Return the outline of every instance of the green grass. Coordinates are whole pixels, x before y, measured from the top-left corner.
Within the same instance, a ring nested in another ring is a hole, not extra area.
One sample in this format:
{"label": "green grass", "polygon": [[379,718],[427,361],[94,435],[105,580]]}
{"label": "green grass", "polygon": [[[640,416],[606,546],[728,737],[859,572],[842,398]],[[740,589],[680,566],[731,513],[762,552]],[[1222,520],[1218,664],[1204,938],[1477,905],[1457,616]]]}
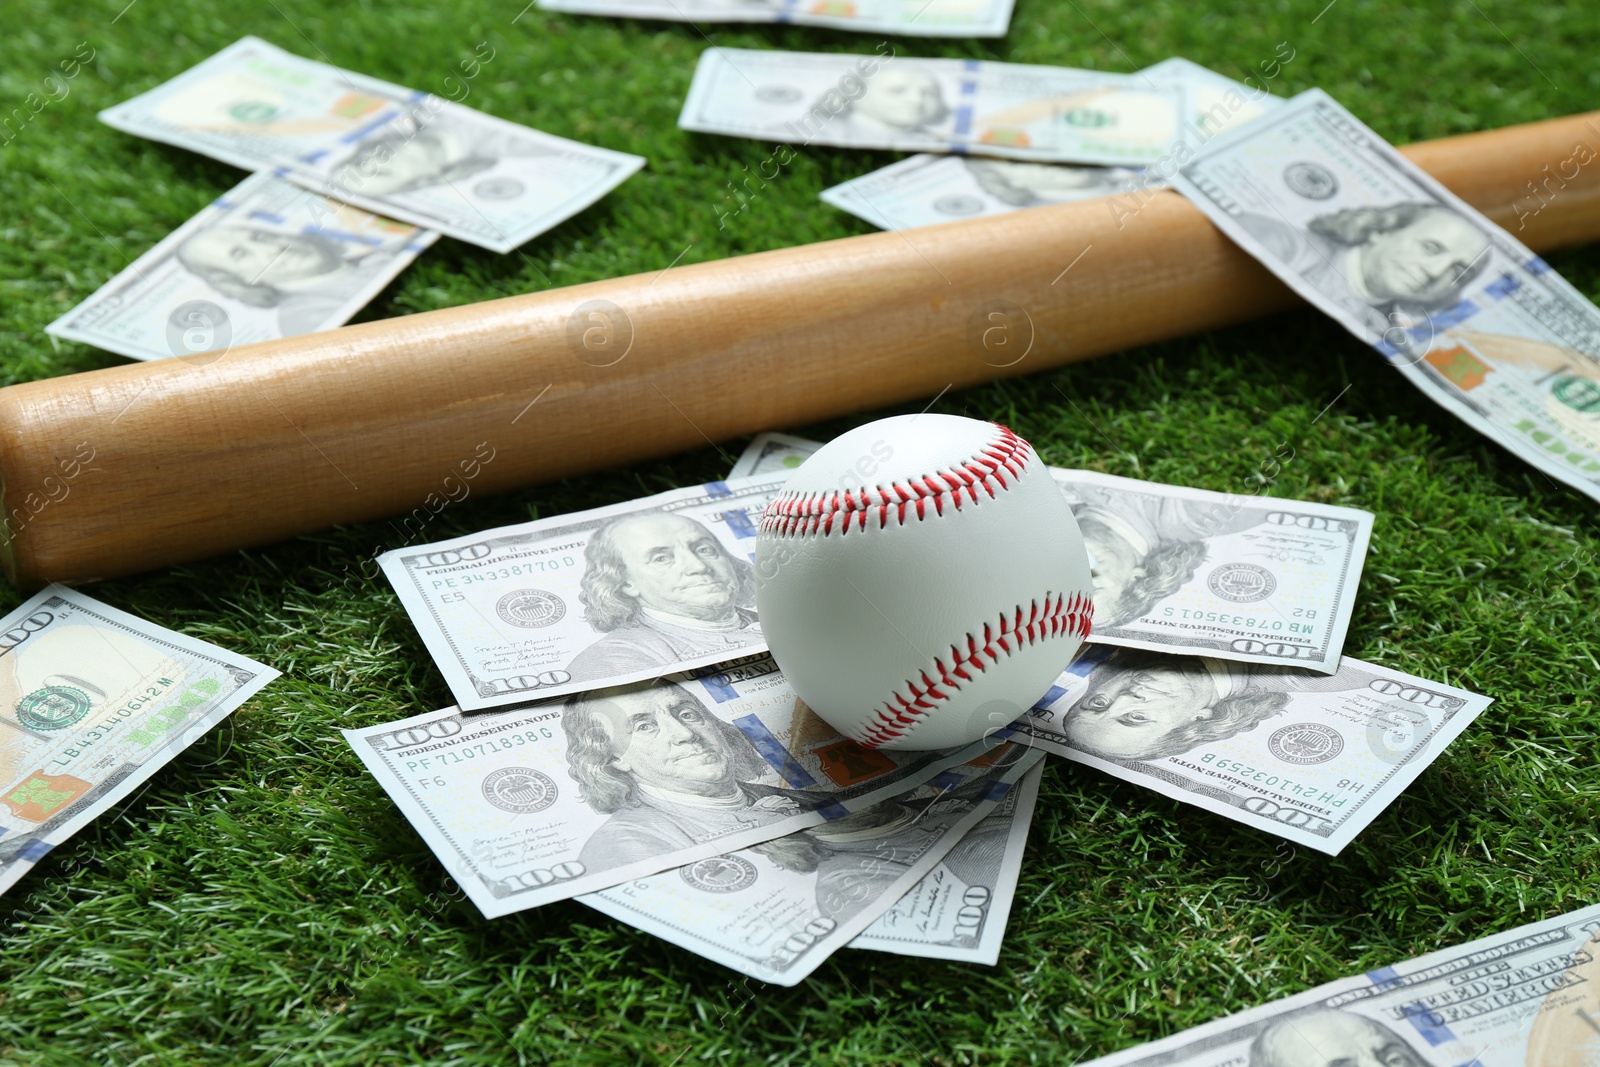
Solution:
{"label": "green grass", "polygon": [[[1600,900],[1595,506],[1506,455],[1421,397],[1330,322],[1305,311],[941,397],[935,410],[1008,420],[1055,463],[1203,487],[1352,504],[1379,516],[1346,652],[1494,696],[1498,702],[1338,859],[1325,858],[1064,762],[1051,761],[1002,961],[993,969],[842,951],[797,990],[767,988],[569,902],[489,923],[468,904],[336,732],[442,706],[449,696],[386,583],[365,579],[358,562],[398,536],[382,522],[91,588],[120,607],[275,664],[287,675],[0,899],[0,1061],[36,1064],[545,1063],[1074,1063],[1349,974]],[[688,244],[686,263],[866,231],[816,199],[818,190],[891,161],[891,154],[814,149],[802,154],[727,230],[716,227],[726,182],[765,157],[763,144],[680,133],[674,118],[705,36],[693,27],[557,16],[474,0],[411,4],[146,0],[67,4],[6,0],[0,46],[0,105],[8,112],[84,40],[97,60],[0,151],[0,382],[24,381],[120,363],[116,356],[47,339],[41,328],[241,177],[231,168],[98,125],[94,112],[174,75],[245,33],[418,89],[434,89],[483,40],[498,49],[467,102],[493,114],[649,158],[649,166],[601,204],[508,256],[442,240],[363,313],[374,319],[667,266]],[[1281,2],[1201,6],[1164,0],[1020,0],[1004,42],[896,42],[909,54],[987,57],[1125,71],[1178,53],[1239,77],[1286,40],[1296,49],[1279,91],[1320,85],[1397,143],[1523,122],[1592,108],[1600,97],[1600,7],[1590,4]],[[712,449],[450,508],[428,531],[437,538],[718,477],[725,460]],[[870,52],[877,38],[800,28],[704,29],[719,45]],[[1555,254],[1551,262],[1592,299],[1600,294],[1600,249]],[[1269,486],[1257,472],[1286,442],[1295,454]],[[794,430],[826,437],[881,411]]]}

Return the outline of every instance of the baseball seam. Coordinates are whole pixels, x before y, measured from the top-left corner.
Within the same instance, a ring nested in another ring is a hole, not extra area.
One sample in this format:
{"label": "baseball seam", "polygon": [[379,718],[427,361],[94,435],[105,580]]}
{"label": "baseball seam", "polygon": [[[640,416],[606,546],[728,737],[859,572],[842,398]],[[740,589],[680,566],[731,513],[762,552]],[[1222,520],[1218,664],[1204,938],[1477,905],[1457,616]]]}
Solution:
{"label": "baseball seam", "polygon": [[1093,606],[1090,597],[1080,592],[1069,595],[1046,593],[1043,610],[1036,600],[1026,610],[1019,604],[1012,615],[1001,612],[997,624],[984,623],[981,636],[970,632],[965,637],[965,648],[959,641],[951,646],[947,655],[934,657],[932,671],[923,670],[918,678],[908,679],[874,713],[858,742],[872,749],[905,736],[932,710],[990,665],[998,662],[1002,654],[1009,656],[1040,641],[1068,635],[1087,640],[1092,627]]}
{"label": "baseball seam", "polygon": [[1015,483],[1034,457],[1031,447],[1006,426],[994,423],[998,438],[969,458],[951,467],[869,488],[779,495],[764,508],[759,532],[779,537],[846,534],[852,526],[863,531],[874,513],[878,529],[884,529],[892,520],[903,526],[910,517],[920,521],[931,513],[942,517],[948,504],[959,511],[966,500],[975,505],[981,500],[980,491],[992,499]]}

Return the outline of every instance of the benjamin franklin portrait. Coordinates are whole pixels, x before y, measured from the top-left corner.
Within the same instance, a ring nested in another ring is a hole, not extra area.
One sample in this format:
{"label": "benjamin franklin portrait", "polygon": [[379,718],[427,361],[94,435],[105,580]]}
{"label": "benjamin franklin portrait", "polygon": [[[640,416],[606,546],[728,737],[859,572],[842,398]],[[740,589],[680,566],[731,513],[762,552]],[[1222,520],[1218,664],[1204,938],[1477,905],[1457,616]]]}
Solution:
{"label": "benjamin franklin portrait", "polygon": [[1088,674],[1083,692],[1061,715],[1060,729],[1071,746],[1111,761],[1154,760],[1180,754],[1206,742],[1219,741],[1252,729],[1285,710],[1290,693],[1251,684],[1251,665],[1195,657],[1166,655],[1136,649],[1116,648]]}
{"label": "benjamin franklin portrait", "polygon": [[610,679],[720,653],[734,654],[761,639],[755,610],[753,573],[749,564],[733,556],[707,527],[693,519],[659,511],[623,516],[600,527],[587,545],[579,596],[588,625],[605,636],[578,654],[566,668],[576,681]]}
{"label": "benjamin franklin portrait", "polygon": [[381,197],[457,182],[489,170],[499,162],[500,153],[466,131],[452,128],[448,122],[424,116],[422,108],[416,108],[356,144],[348,156],[334,167],[329,178],[333,185],[355,195]]}
{"label": "benjamin franklin portrait", "polygon": [[1140,618],[1191,580],[1208,556],[1210,539],[1254,526],[1259,521],[1254,514],[1236,507],[1186,500],[1087,483],[1074,484],[1066,492],[1090,558],[1096,629],[1115,627]]}
{"label": "benjamin franklin portrait", "polygon": [[179,264],[220,296],[251,308],[275,310],[282,334],[291,336],[324,327],[341,306],[370,282],[375,273],[393,261],[390,253],[350,248],[323,234],[282,232],[255,226],[230,224],[203,229],[183,241],[175,251]]}
{"label": "benjamin franklin portrait", "polygon": [[866,136],[931,135],[950,118],[951,114],[937,78],[927,72],[890,66],[865,81],[865,91],[837,114],[846,129]]}
{"label": "benjamin franklin portrait", "polygon": [[1281,219],[1248,213],[1239,216],[1239,222],[1271,255],[1380,336],[1396,327],[1426,321],[1429,314],[1458,304],[1466,286],[1487,268],[1491,250],[1488,235],[1453,209],[1434,202],[1403,202],[1390,205],[1348,208],[1311,218],[1304,228],[1295,227]]}
{"label": "benjamin franklin portrait", "polygon": [[1126,188],[1140,178],[1138,172],[1127,168],[1073,165],[973,158],[962,158],[963,165],[983,191],[1008,206],[1020,208],[1073,201],[1108,195]]}
{"label": "benjamin franklin portrait", "polygon": [[751,742],[735,727],[716,717],[692,691],[671,681],[656,682],[593,692],[566,700],[561,723],[566,736],[569,773],[579,784],[581,798],[595,811],[610,816],[582,847],[579,859],[590,872],[612,868],[777,822],[814,809],[827,798],[759,782],[772,773]]}
{"label": "benjamin franklin portrait", "polygon": [[1258,1034],[1250,1048],[1248,1067],[1433,1067],[1433,1061],[1416,1050],[1408,1041],[1385,1024],[1349,1012],[1332,1009],[1314,1009],[1288,1014],[1274,1021]]}

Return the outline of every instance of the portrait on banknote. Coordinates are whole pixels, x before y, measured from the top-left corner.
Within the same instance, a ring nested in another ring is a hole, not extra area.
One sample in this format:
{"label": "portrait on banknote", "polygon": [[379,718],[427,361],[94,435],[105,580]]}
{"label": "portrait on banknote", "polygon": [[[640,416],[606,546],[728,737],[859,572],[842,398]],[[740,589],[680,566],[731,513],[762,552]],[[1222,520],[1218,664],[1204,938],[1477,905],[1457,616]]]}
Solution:
{"label": "portrait on banknote", "polygon": [[1140,172],[1127,168],[1069,165],[973,158],[962,158],[961,162],[979,187],[986,193],[1007,206],[1020,208],[1079,200],[1094,196],[1108,195],[1126,189],[1130,180]]}
{"label": "portrait on banknote", "polygon": [[196,150],[233,165],[274,175],[383,216],[447,234],[504,253],[591,204],[638,169],[644,159],[555,137],[464,107],[470,79],[493,54],[462,64],[463,79],[452,75],[438,83],[450,98],[416,91],[303,58],[248,36],[183,74],[101,114],[115,128]]}
{"label": "portrait on banknote", "polygon": [[91,344],[137,359],[190,357],[239,345],[322,330],[342,324],[432,242],[437,234],[332,200],[265,171],[250,175],[45,328],[51,335]]}
{"label": "portrait on banknote", "polygon": [[[369,285],[387,268],[395,253],[341,241],[321,233],[280,231],[259,225],[230,224],[198,231],[178,245],[175,254],[179,264],[219,296],[251,308],[275,310],[284,337],[320,329],[339,307]],[[141,276],[130,281],[130,287],[144,283]]]}
{"label": "portrait on banknote", "polygon": [[[1253,729],[1288,706],[1289,693],[1251,685],[1252,667],[1199,657],[1177,657],[1130,648],[1115,648],[1092,667],[1080,697],[1062,711],[1055,727],[1073,747],[1110,761],[1156,760],[1183,753],[1203,743],[1222,740]],[[1034,709],[1031,716],[1054,716],[1053,711]]]}
{"label": "portrait on banknote", "polygon": [[568,771],[579,784],[580,797],[593,811],[610,816],[585,842],[578,859],[589,870],[606,870],[738,832],[778,822],[822,805],[825,796],[760,783],[772,770],[741,731],[713,715],[695,694],[675,682],[664,680],[652,685],[613,689],[567,698],[560,719],[567,742]]}
{"label": "portrait on banknote", "polygon": [[1417,167],[1320,90],[1308,90],[1267,117],[1217,139],[1171,177],[1174,185],[1236,241],[1297,292],[1368,343],[1426,395],[1552,478],[1600,499],[1600,375],[1594,303],[1523,244]]}
{"label": "portrait on banknote", "polygon": [[1433,1067],[1434,1061],[1422,1054],[1402,1036],[1384,1023],[1343,1010],[1318,1008],[1285,1015],[1268,1024],[1256,1037],[1250,1047],[1248,1067],[1299,1067],[1306,1064],[1372,1064],[1387,1067]]}
{"label": "portrait on banknote", "polygon": [[475,136],[465,130],[450,130],[445,124],[426,120],[420,105],[359,143],[333,169],[330,178],[334,185],[370,197],[382,197],[468,179],[494,167],[500,160],[483,141],[482,132]]}
{"label": "portrait on banknote", "polygon": [[1156,604],[1188,583],[1208,557],[1209,539],[1258,525],[1260,519],[1252,509],[1150,494],[1135,494],[1092,483],[1062,484],[1090,557],[1096,629],[1110,628],[1141,618]]}
{"label": "portrait on banknote", "polygon": [[566,668],[574,681],[608,678],[650,667],[668,665],[726,650],[730,655],[761,640],[754,604],[754,582],[750,564],[732,555],[706,525],[686,516],[651,511],[623,516],[601,525],[585,548],[585,568],[579,593],[586,623],[603,637],[577,654]]}
{"label": "portrait on banknote", "polygon": [[[1465,288],[1488,266],[1490,247],[1489,237],[1460,213],[1440,203],[1416,201],[1349,207],[1311,217],[1303,227],[1251,211],[1239,215],[1238,223],[1282,263],[1379,335],[1400,336],[1401,330],[1458,303]],[[1314,198],[1333,194],[1333,178],[1312,164],[1288,167],[1284,180],[1290,189]]]}
{"label": "portrait on banknote", "polygon": [[[937,76],[929,71],[897,68],[891,65],[864,80],[865,90],[853,100],[846,96],[843,108],[836,111],[834,120],[844,133],[881,136],[928,135],[938,136],[952,114]],[[819,110],[834,111],[825,103],[819,102],[813,113]],[[825,101],[838,95],[837,89],[830,89]]]}

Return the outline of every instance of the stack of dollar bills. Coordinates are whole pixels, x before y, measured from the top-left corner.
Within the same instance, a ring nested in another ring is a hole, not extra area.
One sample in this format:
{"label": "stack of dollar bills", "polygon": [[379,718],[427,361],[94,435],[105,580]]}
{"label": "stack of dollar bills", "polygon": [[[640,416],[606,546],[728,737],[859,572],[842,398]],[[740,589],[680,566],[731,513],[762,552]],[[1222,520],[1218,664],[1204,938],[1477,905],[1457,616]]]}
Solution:
{"label": "stack of dollar bills", "polygon": [[[1070,470],[1052,471],[1092,555],[1096,628],[1085,651],[1005,730],[956,752],[881,752],[846,740],[796,697],[767,653],[753,599],[752,550],[760,513],[817,443],[765,433],[722,481],[388,553],[379,560],[450,688],[456,706],[345,733],[348,743],[488,918],[570,898],[766,982],[796,984],[842,947],[989,964],[998,959],[1048,752],[1314,850],[1336,855],[1489,706],[1489,698],[1342,655],[1374,516],[1353,508],[1193,489]],[[1296,53],[1285,43],[1242,83],[1176,58],[1132,74],[900,56],[887,42],[861,55],[707,49],[679,117],[683,129],[762,139],[780,146],[720,213],[727,226],[801,144],[915,152],[821,197],[888,230],[1099,197],[1122,227],[1162,188],[1185,195],[1240,245],[1436,401],[1551,477],[1600,500],[1600,313],[1521,243],[1432,180],[1319,90],[1280,100],[1269,87]],[[549,136],[461,105],[496,51],[485,43],[433,92],[404,89],[244,39],[184,74],[101,115],[110,126],[247,168],[252,175],[47,329],[137,358],[208,359],[227,347],[341,324],[442,233],[503,253],[583,209],[638,170],[643,159]],[[4,761],[0,779],[0,891],[88,820],[117,803],[276,675],[271,669],[53,586],[4,619]],[[1460,1064],[1600,1047],[1599,909],[1592,908],[1307,992],[1105,1060],[1117,1064],[1357,1063]],[[1000,35],[1010,21],[1010,0],[900,0],[810,6],[787,0],[541,0],[551,10],[669,19],[792,22],[897,34]]]}
{"label": "stack of dollar bills", "polygon": [[[487,915],[567,896],[765,981],[795,983],[841,945],[972,961],[994,961],[1017,881],[1043,753],[1052,753],[1306,847],[1337,854],[1489,706],[1489,698],[1342,655],[1374,517],[1357,509],[1140,482],[1086,471],[1054,471],[1092,556],[1096,621],[1088,647],[1036,704],[1002,732],[961,753],[891,754],[853,747],[794,696],[765,652],[749,574],[758,515],[817,443],[766,433],[720,482],[386,554],[380,560],[460,707],[348,734],[353,746]],[[1551,475],[1599,499],[1600,323],[1592,306],[1522,245],[1413,166],[1322,92],[1279,101],[1262,88],[1294,55],[1288,48],[1244,86],[1177,59],[1132,76],[899,57],[888,46],[858,57],[712,49],[703,55],[679,123],[686,129],[795,142],[922,152],[823,197],[888,228],[1098,196],[1125,226],[1163,186],[1189,197],[1230,236],[1441,404]],[[1304,994],[1116,1058],[1116,1062],[1299,1062],[1466,1063],[1494,1048],[1512,1056],[1600,1039],[1600,1004],[1587,994],[1600,911],[1591,909]]]}
{"label": "stack of dollar bills", "polygon": [[349,743],[487,917],[571,898],[765,981],[794,984],[842,946],[993,964],[999,952],[1046,752],[1332,855],[1370,823],[1490,703],[1487,698],[1341,655],[1374,518],[1360,509],[1162,485],[1083,471],[1052,470],[1092,554],[1096,621],[1090,644],[1034,707],[1001,733],[958,752],[870,751],[841,736],[796,697],[767,653],[752,596],[754,538],[761,511],[818,443],[776,433],[756,438],[724,481],[390,552],[378,559],[458,702],[449,709],[346,733]]}

